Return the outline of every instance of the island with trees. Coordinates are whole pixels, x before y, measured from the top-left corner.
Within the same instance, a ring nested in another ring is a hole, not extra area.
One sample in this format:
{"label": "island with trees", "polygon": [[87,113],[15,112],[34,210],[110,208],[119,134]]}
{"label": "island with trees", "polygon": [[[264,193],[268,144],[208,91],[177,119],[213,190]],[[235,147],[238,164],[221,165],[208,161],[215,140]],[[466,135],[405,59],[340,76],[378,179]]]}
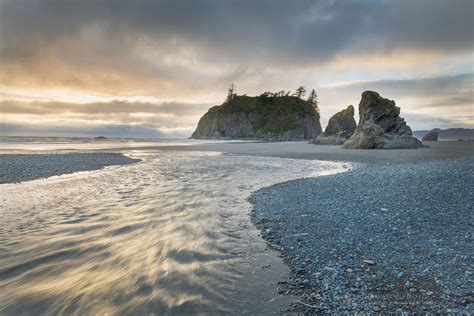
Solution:
{"label": "island with trees", "polygon": [[190,138],[197,139],[258,139],[275,141],[315,139],[321,132],[320,116],[318,106],[318,97],[314,88],[305,99],[306,89],[302,86],[297,88],[293,94],[291,91],[265,92],[258,96],[236,95],[234,83],[229,88],[226,100],[222,105],[212,107],[199,121],[198,126]]}

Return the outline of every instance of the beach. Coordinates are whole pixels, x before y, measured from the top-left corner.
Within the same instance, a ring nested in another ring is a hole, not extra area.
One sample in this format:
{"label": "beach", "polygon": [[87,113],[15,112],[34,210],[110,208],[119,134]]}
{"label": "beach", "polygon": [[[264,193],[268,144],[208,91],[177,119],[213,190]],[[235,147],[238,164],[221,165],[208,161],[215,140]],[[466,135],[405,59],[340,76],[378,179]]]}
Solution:
{"label": "beach", "polygon": [[272,247],[281,251],[292,272],[291,281],[280,284],[280,291],[300,295],[302,303],[293,304],[291,311],[334,313],[388,312],[439,313],[467,313],[473,310],[472,284],[474,272],[472,262],[474,253],[472,232],[474,196],[472,190],[474,165],[472,158],[455,160],[443,160],[372,167],[331,176],[287,182],[260,190],[253,195],[251,200],[255,207],[253,214],[254,221]]}
{"label": "beach", "polygon": [[[173,313],[202,312],[237,314],[274,314],[280,312],[330,312],[451,311],[472,312],[472,232],[472,168],[473,148],[470,142],[432,142],[429,147],[410,150],[349,150],[334,146],[317,146],[302,142],[261,143],[257,142],[221,143],[122,147],[118,144],[101,149],[60,150],[66,156],[38,165],[39,153],[50,159],[55,150],[35,151],[31,159],[14,159],[21,156],[10,156],[8,162],[17,161],[17,167],[30,163],[29,169],[42,176],[55,163],[56,177],[2,185],[3,217],[12,220],[0,230],[2,253],[0,279],[0,312],[10,314],[32,311],[48,313],[84,313],[105,312],[127,314],[137,311],[146,313],[158,310]],[[105,154],[139,163],[92,168],[97,170],[60,176],[61,170],[71,170],[70,165],[83,166],[95,156]],[[0,162],[5,163],[5,156],[0,156]]]}
{"label": "beach", "polygon": [[6,154],[0,155],[1,170],[0,177],[0,184],[27,181],[65,174],[70,174],[76,172],[97,170],[108,166],[129,164],[138,162],[138,159],[133,159],[117,153],[69,153],[67,154]]}

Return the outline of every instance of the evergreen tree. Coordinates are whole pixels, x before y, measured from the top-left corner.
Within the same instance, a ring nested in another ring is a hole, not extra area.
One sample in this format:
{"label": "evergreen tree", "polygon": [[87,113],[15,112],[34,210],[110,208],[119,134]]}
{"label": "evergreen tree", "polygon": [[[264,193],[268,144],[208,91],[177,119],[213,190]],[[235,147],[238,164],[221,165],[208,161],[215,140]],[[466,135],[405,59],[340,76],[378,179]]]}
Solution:
{"label": "evergreen tree", "polygon": [[306,91],[306,88],[305,90],[304,86],[301,86],[297,88],[295,94],[293,94],[299,98],[301,98],[305,95]]}
{"label": "evergreen tree", "polygon": [[232,100],[237,94],[235,92],[235,88],[236,88],[234,84],[235,83],[232,83],[228,90],[228,92],[226,102],[228,102]]}
{"label": "evergreen tree", "polygon": [[285,90],[282,90],[273,94],[275,95],[273,96],[278,97],[282,97],[284,96],[286,92]]}
{"label": "evergreen tree", "polygon": [[313,88],[309,96],[307,101],[312,105],[315,110],[319,112],[318,103],[319,105],[318,96],[315,90]]}

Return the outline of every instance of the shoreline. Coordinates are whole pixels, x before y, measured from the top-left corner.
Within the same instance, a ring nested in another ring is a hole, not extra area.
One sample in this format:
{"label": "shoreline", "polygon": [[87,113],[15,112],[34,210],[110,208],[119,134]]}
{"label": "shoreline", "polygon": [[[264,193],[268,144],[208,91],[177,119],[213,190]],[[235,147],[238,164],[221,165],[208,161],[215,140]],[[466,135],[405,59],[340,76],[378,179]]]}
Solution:
{"label": "shoreline", "polygon": [[[474,310],[473,297],[469,282],[474,282],[474,271],[470,270],[468,262],[472,259],[472,236],[464,236],[471,224],[469,220],[470,208],[474,203],[474,199],[468,188],[474,185],[472,156],[470,157],[389,165],[376,164],[354,165],[352,170],[334,175],[286,181],[254,192],[249,199],[253,206],[251,219],[271,248],[279,252],[290,269],[291,275],[289,282],[281,281],[278,290],[280,294],[297,296],[301,299],[290,306],[287,312],[308,313],[408,312],[423,313],[457,312],[468,313]],[[435,194],[422,185],[434,185]],[[413,183],[420,185],[413,191]]]}
{"label": "shoreline", "polygon": [[[470,142],[445,141],[433,142],[423,142],[430,147],[425,147],[414,149],[372,149],[368,150],[360,149],[345,149],[338,145],[317,145],[311,144],[306,141],[289,141],[287,142],[253,142],[231,143],[213,143],[183,146],[150,146],[133,148],[133,150],[141,151],[145,150],[188,151],[208,151],[221,152],[225,154],[286,158],[330,161],[360,163],[369,165],[392,164],[400,164],[421,161],[456,158],[460,158],[468,156],[474,157],[474,145]],[[105,149],[101,152],[114,151],[123,151],[131,149],[124,147]]]}
{"label": "shoreline", "polygon": [[[303,178],[275,184],[269,187],[263,187],[248,197],[254,206],[250,216],[250,222],[261,235],[270,248],[282,253],[286,264],[290,269],[292,277],[287,283],[283,279],[278,289],[280,295],[288,294],[300,296],[300,301],[292,306],[290,312],[310,312],[321,311],[319,305],[323,293],[311,294],[297,292],[301,289],[306,290],[308,284],[312,285],[314,281],[311,275],[301,279],[301,274],[293,263],[295,256],[273,245],[278,231],[265,223],[258,223],[255,218],[255,209],[259,207],[253,203],[253,199],[262,192],[272,192],[277,189],[286,188],[275,196],[275,200],[280,199],[281,204],[272,204],[272,210],[284,209],[293,211],[280,218],[280,224],[285,220],[292,219],[299,208],[308,209],[314,208],[314,203],[318,202],[317,192],[312,191],[319,181],[325,181],[334,177],[343,179],[349,175],[365,173],[365,178],[381,177],[379,170],[389,169],[385,175],[396,176],[406,168],[412,168],[412,171],[422,170],[426,164],[435,163],[441,169],[452,160],[464,159],[471,163],[473,155],[473,149],[465,142],[450,142],[429,144],[433,147],[408,150],[353,150],[343,149],[338,146],[318,146],[302,142],[280,142],[276,143],[249,143],[209,144],[194,146],[163,146],[148,148],[123,148],[123,153],[127,150],[140,151],[146,150],[183,151],[205,151],[221,152],[228,155],[253,156],[288,158],[308,160],[324,160],[351,164],[352,170],[335,175],[312,178]],[[340,188],[346,183],[342,180],[331,186],[335,191],[327,194],[341,197],[340,203],[335,205],[343,209],[345,196],[340,194],[348,194],[352,190]],[[78,154],[74,153],[65,155],[108,155],[119,155],[131,160],[137,161],[117,153],[111,152],[119,150],[115,148]],[[369,312],[387,311],[387,306],[382,303],[371,306]],[[306,236],[310,233],[298,230],[291,237],[280,235],[289,240]],[[362,267],[346,268],[355,271],[375,268],[371,264],[361,263]],[[305,193],[297,200],[292,200],[292,190],[301,190]],[[348,288],[358,293],[364,293],[367,289],[362,286]],[[424,294],[431,290],[416,288],[418,292],[407,292],[411,295],[419,295],[424,290]],[[386,188],[387,183],[381,180],[374,189]],[[326,227],[333,228],[339,222],[329,222]],[[323,270],[320,275],[324,275],[333,270]],[[357,307],[351,306],[350,312],[357,311]],[[365,191],[358,195],[366,199]],[[357,189],[362,191],[363,187],[358,183]],[[46,154],[31,154],[34,156]],[[386,223],[380,223],[381,228]],[[331,248],[326,252],[331,254]],[[332,266],[327,267],[333,269],[338,270]],[[395,187],[392,192],[400,188]],[[326,203],[329,207],[333,203]],[[323,186],[321,190],[328,189]],[[351,215],[349,211],[345,216]],[[337,286],[329,290],[334,290]]]}

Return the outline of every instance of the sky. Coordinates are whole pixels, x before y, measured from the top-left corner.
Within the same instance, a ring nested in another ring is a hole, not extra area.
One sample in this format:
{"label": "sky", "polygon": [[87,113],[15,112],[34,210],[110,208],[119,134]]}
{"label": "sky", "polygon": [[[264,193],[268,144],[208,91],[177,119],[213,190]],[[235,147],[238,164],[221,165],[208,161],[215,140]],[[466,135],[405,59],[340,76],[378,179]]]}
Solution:
{"label": "sky", "polygon": [[401,115],[414,130],[455,127],[474,128],[474,1],[470,0],[355,0],[351,1],[217,0],[171,0],[167,1],[137,0],[0,0],[0,135],[38,135],[148,137],[188,137],[209,107],[223,102],[230,84],[235,83],[238,94],[258,95],[265,91],[295,90],[300,85],[317,90],[323,129],[332,114],[352,103],[357,109],[362,91],[373,90],[396,102],[401,109]]}

